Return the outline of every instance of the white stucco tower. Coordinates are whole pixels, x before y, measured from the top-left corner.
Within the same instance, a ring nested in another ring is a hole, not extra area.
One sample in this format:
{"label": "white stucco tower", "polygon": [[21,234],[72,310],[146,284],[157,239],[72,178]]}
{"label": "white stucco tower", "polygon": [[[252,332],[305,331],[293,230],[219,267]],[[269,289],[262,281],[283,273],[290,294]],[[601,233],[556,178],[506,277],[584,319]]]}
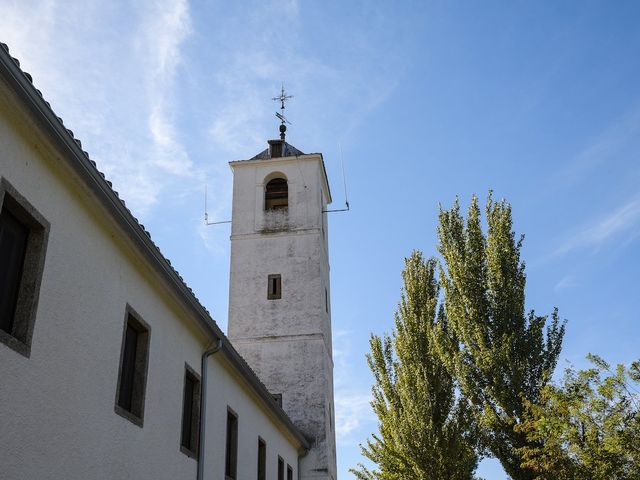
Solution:
{"label": "white stucco tower", "polygon": [[282,140],[270,140],[268,149],[249,160],[229,162],[234,176],[233,191],[229,315],[228,332],[233,344],[276,398],[281,395],[283,409],[313,445],[309,453],[300,460],[300,479],[336,479],[336,460],[334,414],[332,344],[326,206],[332,201],[322,155],[318,153],[304,154]]}

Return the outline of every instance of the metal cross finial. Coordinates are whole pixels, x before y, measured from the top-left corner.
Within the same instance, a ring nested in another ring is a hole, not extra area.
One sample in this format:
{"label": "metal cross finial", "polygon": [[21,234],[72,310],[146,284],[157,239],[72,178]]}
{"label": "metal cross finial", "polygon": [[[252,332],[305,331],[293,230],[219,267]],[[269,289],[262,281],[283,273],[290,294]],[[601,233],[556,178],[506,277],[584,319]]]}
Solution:
{"label": "metal cross finial", "polygon": [[280,130],[280,134],[281,140],[285,140],[286,124],[291,124],[284,115],[285,106],[285,102],[290,99],[294,97],[290,95],[287,95],[284,88],[284,84],[282,84],[281,92],[280,96],[271,98],[272,100],[281,102],[280,113],[276,112],[276,117],[281,120]]}

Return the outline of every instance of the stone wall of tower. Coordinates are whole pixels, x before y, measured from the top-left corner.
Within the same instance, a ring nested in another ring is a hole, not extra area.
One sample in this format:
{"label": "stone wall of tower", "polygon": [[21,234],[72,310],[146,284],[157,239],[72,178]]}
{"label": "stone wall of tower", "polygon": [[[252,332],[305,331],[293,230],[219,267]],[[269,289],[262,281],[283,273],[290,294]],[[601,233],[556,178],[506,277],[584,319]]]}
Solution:
{"label": "stone wall of tower", "polygon": [[[272,393],[282,395],[283,408],[299,428],[313,443],[313,448],[301,461],[301,479],[336,479],[333,391],[333,373],[326,215],[323,211],[330,199],[321,155],[313,154],[291,157],[233,162],[234,182],[232,221],[229,317],[229,338]],[[289,205],[286,210],[264,210],[264,194],[266,182],[277,177],[287,178]],[[281,274],[282,294],[280,299],[267,299],[267,279],[270,274]]]}

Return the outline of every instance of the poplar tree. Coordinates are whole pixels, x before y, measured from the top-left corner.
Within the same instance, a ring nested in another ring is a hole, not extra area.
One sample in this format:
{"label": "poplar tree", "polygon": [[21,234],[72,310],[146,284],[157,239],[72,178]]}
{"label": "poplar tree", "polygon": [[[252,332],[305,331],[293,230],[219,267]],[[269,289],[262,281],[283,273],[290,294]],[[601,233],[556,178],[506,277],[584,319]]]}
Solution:
{"label": "poplar tree", "polygon": [[440,210],[438,231],[439,243],[438,248],[443,260],[439,276],[444,292],[444,308],[447,320],[443,328],[435,329],[440,357],[459,384],[462,393],[474,407],[474,413],[482,434],[483,445],[498,459],[509,476],[515,480],[525,480],[536,478],[531,470],[521,465],[520,448],[539,445],[514,427],[522,422],[526,401],[536,404],[540,403],[541,390],[549,381],[560,353],[565,325],[559,321],[556,309],[550,319],[525,310],[525,264],[520,258],[523,236],[516,240],[512,227],[511,207],[506,201],[494,202],[490,192],[486,207],[486,236],[483,231],[477,197],[473,196],[466,220],[462,216],[457,198],[451,210]]}
{"label": "poplar tree", "polygon": [[371,403],[379,421],[379,433],[373,435],[361,449],[364,456],[377,465],[373,472],[361,464],[351,471],[359,480],[473,480],[478,461],[474,449],[476,441],[468,408],[463,400],[457,398],[455,382],[441,361],[433,344],[433,328],[438,321],[442,329],[447,329],[443,310],[438,313],[439,286],[436,276],[436,259],[424,260],[420,252],[415,251],[406,259],[402,276],[404,285],[395,318],[395,329],[391,335],[378,336],[372,335],[370,341],[371,351],[366,358],[376,380],[372,388],[373,398]]}
{"label": "poplar tree", "polygon": [[567,369],[560,385],[547,385],[543,390],[542,405],[529,404],[525,422],[517,427],[539,447],[525,447],[521,452],[526,465],[536,473],[536,480],[636,480],[640,478],[640,361],[633,362],[628,366],[620,364],[613,368],[599,356],[589,355],[593,368],[576,371],[572,366]]}

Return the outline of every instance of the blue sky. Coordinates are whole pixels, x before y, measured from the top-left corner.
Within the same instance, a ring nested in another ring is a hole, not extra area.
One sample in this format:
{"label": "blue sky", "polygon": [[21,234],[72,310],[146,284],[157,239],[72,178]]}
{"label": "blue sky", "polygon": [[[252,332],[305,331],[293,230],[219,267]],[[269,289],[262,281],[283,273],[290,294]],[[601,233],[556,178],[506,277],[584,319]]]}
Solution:
{"label": "blue sky", "polygon": [[[399,295],[402,260],[415,248],[434,255],[438,203],[449,207],[457,194],[465,206],[474,192],[484,199],[489,189],[512,202],[516,230],[526,234],[524,252],[528,275],[527,306],[548,314],[555,305],[569,322],[560,369],[566,360],[583,367],[586,352],[596,352],[612,362],[627,362],[639,357],[640,321],[640,31],[640,3],[632,1],[448,2],[327,2],[277,1],[236,2],[161,0],[67,2],[56,0],[0,0],[0,40],[5,42],[92,156],[222,327],[226,329],[229,256],[228,226],[203,226],[203,185],[208,184],[210,216],[223,221],[230,219],[231,175],[227,161],[248,158],[265,148],[266,140],[277,135],[274,97],[283,81],[294,98],[290,103],[288,141],[305,152],[323,151],[337,207],[344,201],[338,152],[343,152],[352,211],[330,217],[330,239],[339,477],[351,478],[346,469],[360,461],[358,446],[377,426],[368,406],[371,379],[365,362],[369,333],[389,331]],[[479,473],[492,480],[506,478],[494,460],[483,461]]]}

